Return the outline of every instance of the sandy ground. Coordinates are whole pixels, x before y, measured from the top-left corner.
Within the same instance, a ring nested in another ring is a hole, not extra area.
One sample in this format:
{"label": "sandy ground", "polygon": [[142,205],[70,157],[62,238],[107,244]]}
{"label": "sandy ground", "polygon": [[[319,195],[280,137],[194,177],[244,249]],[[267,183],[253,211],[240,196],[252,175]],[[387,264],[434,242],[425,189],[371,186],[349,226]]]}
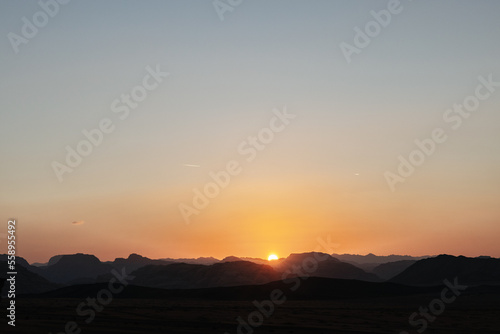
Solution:
{"label": "sandy ground", "polygon": [[[79,327],[68,332],[68,334],[89,333],[175,333],[237,333],[237,317],[248,319],[249,314],[257,309],[251,302],[217,301],[123,299],[115,299],[100,312],[90,324],[85,324],[86,317],[78,316],[75,308],[84,300],[76,299],[17,299],[16,327],[6,326],[5,315],[0,326],[0,333],[50,333],[54,334],[65,333],[66,322],[75,321]],[[263,325],[238,332],[240,333],[307,334],[351,333],[399,333],[403,331],[417,334],[416,327],[409,326],[408,317],[421,306],[427,306],[434,296],[420,296],[342,301],[288,301],[276,307],[272,315],[264,320]],[[424,332],[429,334],[436,333],[451,334],[500,333],[500,296],[474,295],[476,296],[462,296],[453,303],[447,306],[444,312],[435,319]],[[4,310],[6,305],[4,300],[1,305]]]}

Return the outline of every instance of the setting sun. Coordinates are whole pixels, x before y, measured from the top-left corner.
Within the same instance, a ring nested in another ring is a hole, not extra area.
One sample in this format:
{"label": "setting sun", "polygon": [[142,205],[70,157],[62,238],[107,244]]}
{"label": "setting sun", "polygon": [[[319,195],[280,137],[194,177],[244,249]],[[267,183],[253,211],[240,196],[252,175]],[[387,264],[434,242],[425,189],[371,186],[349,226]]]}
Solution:
{"label": "setting sun", "polygon": [[277,260],[278,258],[278,256],[274,254],[272,254],[268,256],[268,261]]}

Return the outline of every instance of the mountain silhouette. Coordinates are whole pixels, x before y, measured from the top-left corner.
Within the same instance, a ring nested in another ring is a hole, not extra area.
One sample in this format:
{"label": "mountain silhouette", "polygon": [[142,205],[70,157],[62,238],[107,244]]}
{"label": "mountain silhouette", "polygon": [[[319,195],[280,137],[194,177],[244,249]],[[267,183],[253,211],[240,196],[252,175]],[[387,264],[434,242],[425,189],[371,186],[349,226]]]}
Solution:
{"label": "mountain silhouette", "polygon": [[175,263],[171,261],[161,260],[154,260],[134,253],[129,255],[128,259],[122,258],[117,258],[112,262],[105,262],[120,270],[123,268],[129,273],[137,269],[147,265],[165,265]]}
{"label": "mountain silhouette", "polygon": [[231,262],[244,261],[240,258],[235,256],[228,256],[226,257],[220,261],[220,263]]}
{"label": "mountain silhouette", "polygon": [[240,259],[244,261],[248,261],[253,262],[259,264],[269,265],[273,266],[274,262],[266,259],[257,258],[247,257],[240,257]]}
{"label": "mountain silhouette", "polygon": [[431,256],[425,256],[415,257],[407,255],[398,255],[378,256],[371,253],[366,255],[348,254],[336,254],[332,254],[332,256],[344,262],[354,263],[361,264],[376,264],[374,263],[380,264],[384,263],[400,261],[405,260],[418,260],[425,259]]}
{"label": "mountain silhouette", "polygon": [[[25,259],[17,258],[18,279],[23,293],[47,291],[65,285],[86,284],[109,281],[112,277],[112,269],[119,270],[125,268],[126,273],[136,277],[131,284],[145,287],[169,289],[191,289],[264,284],[282,279],[302,276],[357,280],[373,282],[384,280],[394,283],[415,286],[433,286],[442,285],[444,278],[453,281],[456,276],[460,283],[471,285],[491,285],[500,284],[500,259],[486,257],[470,258],[459,256],[442,255],[417,261],[409,260],[390,262],[377,266],[372,274],[355,266],[323,253],[310,252],[310,253],[291,254],[286,258],[260,264],[252,261],[243,261],[237,257],[231,256],[210,265],[169,262],[165,260],[155,260],[133,253],[127,258],[119,258],[109,262],[102,262],[93,255],[84,254],[60,255],[52,257],[47,265],[39,267],[31,266]],[[7,257],[3,254],[0,259]],[[7,266],[5,260],[2,265]]]}
{"label": "mountain silhouette", "polygon": [[[16,266],[19,265],[29,269],[30,265],[24,258],[16,256],[15,258],[15,262]],[[8,260],[9,255],[5,254],[0,254],[0,261],[5,262],[9,261]]]}
{"label": "mountain silhouette", "polygon": [[286,271],[288,277],[301,276],[300,271],[296,273],[294,268],[308,265],[308,261],[316,256],[321,256],[325,259],[317,262],[317,268],[311,272],[304,273],[308,276],[313,276],[331,278],[356,279],[370,281],[381,281],[376,275],[364,271],[350,264],[345,263],[324,253],[312,253],[292,254],[286,258],[273,261],[253,258],[247,261],[234,256],[228,256],[221,261],[211,258],[198,258],[202,261],[218,261],[210,265],[169,262],[163,259],[155,260],[136,254],[130,254],[128,258],[117,258],[113,261],[103,262],[93,255],[84,254],[60,255],[53,256],[46,265],[38,267],[29,265],[26,261],[19,260],[29,271],[38,275],[53,283],[68,285],[104,282],[111,280],[113,269],[121,271],[123,267],[127,273],[137,275],[136,284],[151,287],[174,288],[205,288],[210,287],[261,284],[281,279]]}
{"label": "mountain silhouette", "polygon": [[415,257],[407,255],[398,255],[378,256],[371,253],[366,255],[344,254],[332,254],[332,256],[340,260],[354,265],[368,272],[374,273],[374,269],[381,264],[393,262],[404,261],[416,261],[430,257],[428,256]]}
{"label": "mountain silhouette", "polygon": [[[369,281],[380,281],[380,278],[374,274],[365,272],[365,271],[351,264],[343,262],[325,253],[310,252],[308,253],[292,254],[286,258],[275,261],[276,263],[275,268],[280,271],[285,273],[288,272],[290,276],[301,276],[300,272],[305,272],[309,276],[330,278],[353,279]],[[299,271],[297,269],[304,268]],[[309,272],[307,269],[309,266]]]}
{"label": "mountain silhouette", "polygon": [[269,265],[273,266],[274,263],[264,259],[258,258],[244,257],[228,256],[226,257],[220,261],[221,263],[226,262],[246,261],[256,263],[256,264]]}
{"label": "mountain silhouette", "polygon": [[[38,293],[53,290],[62,286],[60,284],[56,284],[33,272],[21,265],[15,267],[17,274],[14,276],[16,277],[15,284],[16,294],[23,294]],[[10,277],[5,273],[9,272],[8,267],[8,262],[4,261],[0,261],[1,274],[0,275],[2,281]],[[6,296],[10,285],[8,281],[6,281],[2,289],[2,296]],[[16,259],[17,262],[17,256]]]}
{"label": "mountain silhouette", "polygon": [[47,264],[47,266],[50,266],[56,264],[62,257],[72,255],[74,254],[67,254],[65,255],[57,255],[50,258]]}
{"label": "mountain silhouette", "polygon": [[458,282],[469,285],[500,285],[500,259],[483,257],[477,258],[470,258],[462,256],[440,255],[434,258],[431,258],[418,261],[390,280],[392,282],[409,285],[420,286],[426,286],[442,284],[445,278],[452,282],[457,276]]}
{"label": "mountain silhouette", "polygon": [[132,284],[141,286],[165,288],[170,289],[184,289],[229,286],[242,285],[261,284],[266,283],[280,279],[280,274],[271,267],[265,265],[261,265],[246,261],[237,261],[233,262],[217,263],[209,266],[193,264],[177,263],[164,266],[150,265],[134,271],[131,275],[135,277]]}
{"label": "mountain silhouette", "polygon": [[78,253],[78,254],[60,256],[51,258],[51,260],[57,257],[57,261],[49,261],[49,265],[42,267],[34,267],[40,275],[53,282],[66,284],[73,283],[93,283],[98,276],[111,272],[113,266],[107,263],[103,263],[96,257],[92,255]]}

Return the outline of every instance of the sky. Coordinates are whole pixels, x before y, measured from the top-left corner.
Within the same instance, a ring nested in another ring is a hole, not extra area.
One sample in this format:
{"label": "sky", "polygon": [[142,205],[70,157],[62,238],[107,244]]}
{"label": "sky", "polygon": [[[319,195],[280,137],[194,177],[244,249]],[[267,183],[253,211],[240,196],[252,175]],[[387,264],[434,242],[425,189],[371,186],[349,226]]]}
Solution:
{"label": "sky", "polygon": [[220,258],[230,255],[260,257],[316,250],[320,239],[335,241],[334,253],[433,255],[500,256],[498,237],[500,233],[500,68],[499,1],[338,1],[302,0],[184,1],[40,1],[0,1],[0,221],[0,242],[6,251],[7,220],[16,218],[17,254],[32,262],[45,262],[55,254],[90,253],[105,261],[135,253],[153,258],[214,256]]}

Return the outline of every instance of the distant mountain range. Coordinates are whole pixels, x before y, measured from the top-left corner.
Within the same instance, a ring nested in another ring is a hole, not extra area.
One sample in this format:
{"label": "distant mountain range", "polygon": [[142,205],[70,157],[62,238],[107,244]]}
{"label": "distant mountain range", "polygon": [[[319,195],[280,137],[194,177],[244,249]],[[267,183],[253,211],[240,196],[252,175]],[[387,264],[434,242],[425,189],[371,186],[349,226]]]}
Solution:
{"label": "distant mountain range", "polygon": [[365,255],[341,254],[332,254],[332,256],[344,262],[350,263],[364,270],[372,273],[375,268],[381,264],[394,262],[405,261],[416,261],[427,258],[432,256],[427,256],[415,257],[407,255],[400,255],[378,256],[371,253]]}
{"label": "distant mountain range", "polygon": [[[306,273],[309,276],[331,278],[354,279],[368,281],[380,281],[380,278],[374,274],[365,272],[365,271],[349,263],[343,262],[327,254],[311,252],[312,253],[290,254],[287,258],[278,260],[276,261],[275,268],[281,272],[289,272],[294,273],[294,268],[304,267],[301,271]],[[302,276],[298,273],[289,276]],[[309,267],[309,271],[305,270]]]}
{"label": "distant mountain range", "polygon": [[105,262],[117,269],[125,268],[126,272],[130,273],[131,272],[147,265],[165,265],[175,263],[175,261],[168,261],[163,259],[157,260],[150,259],[137,254],[130,254],[127,259],[123,258],[117,258],[112,262]]}
{"label": "distant mountain range", "polygon": [[[350,264],[342,262],[327,254],[315,253],[304,253],[302,254],[291,254],[288,258],[261,264],[249,261],[242,261],[236,257],[229,257],[218,263],[208,266],[178,263],[165,266],[146,266],[133,272],[132,275],[136,277],[133,282],[134,285],[172,289],[187,289],[242,285],[263,284],[282,279],[284,275],[288,278],[300,276],[310,276],[330,278],[355,279],[369,281],[381,281],[375,274],[368,273]],[[325,257],[320,261],[315,260],[315,255]],[[309,261],[314,266],[308,270]]]}
{"label": "distant mountain range", "polygon": [[398,261],[407,260],[419,260],[431,257],[427,255],[425,256],[415,257],[407,255],[398,255],[378,256],[371,253],[364,255],[342,254],[337,254],[333,253],[332,256],[342,261],[347,262],[354,262],[360,264],[376,263],[379,264]]}
{"label": "distant mountain range", "polygon": [[[433,286],[442,285],[444,279],[453,280],[456,276],[461,283],[471,285],[500,285],[500,259],[484,257],[471,258],[446,255],[418,260],[404,256],[375,257],[370,255],[363,258],[368,261],[406,258],[398,261],[379,264],[369,272],[355,265],[323,253],[303,253],[272,261],[249,258],[228,257],[220,261],[213,258],[190,259],[194,262],[198,261],[210,264],[188,263],[179,259],[150,259],[137,254],[132,254],[127,258],[118,258],[113,261],[103,262],[93,255],[83,254],[59,255],[50,259],[48,263],[34,266],[21,258],[16,258],[18,275],[16,284],[17,292],[23,294],[46,292],[66,286],[85,284],[106,283],[112,276],[112,270],[125,270],[127,274],[135,277],[131,284],[142,287],[168,289],[194,289],[265,284],[285,278],[291,279],[295,277],[314,277],[375,282],[385,281],[410,286]],[[6,255],[0,255],[0,265],[3,269],[0,274],[0,278],[5,278],[7,259]],[[5,296],[5,285],[1,294]]]}
{"label": "distant mountain range", "polygon": [[216,263],[209,266],[193,264],[178,263],[165,266],[145,266],[135,271],[130,275],[135,276],[132,284],[141,286],[171,289],[185,289],[229,286],[262,284],[281,279],[281,275],[270,266],[266,265],[261,265],[246,261],[233,261],[235,262]]}

